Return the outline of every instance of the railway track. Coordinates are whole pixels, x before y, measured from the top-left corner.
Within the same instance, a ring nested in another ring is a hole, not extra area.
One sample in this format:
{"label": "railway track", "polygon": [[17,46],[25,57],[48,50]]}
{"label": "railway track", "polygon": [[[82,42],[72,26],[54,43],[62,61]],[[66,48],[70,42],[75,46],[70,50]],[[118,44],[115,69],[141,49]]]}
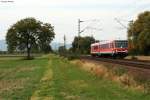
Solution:
{"label": "railway track", "polygon": [[129,60],[117,59],[103,58],[94,57],[88,56],[81,56],[81,59],[93,60],[98,61],[106,62],[110,63],[123,65],[127,66],[136,67],[144,69],[150,69],[150,62],[146,61],[141,61]]}

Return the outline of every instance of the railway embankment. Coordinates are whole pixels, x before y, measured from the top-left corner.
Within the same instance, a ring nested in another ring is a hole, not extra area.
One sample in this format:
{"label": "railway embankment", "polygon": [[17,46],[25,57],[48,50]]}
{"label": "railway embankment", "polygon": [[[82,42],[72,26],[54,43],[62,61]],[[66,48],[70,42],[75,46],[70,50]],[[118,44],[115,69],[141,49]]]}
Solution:
{"label": "railway embankment", "polygon": [[127,59],[132,60],[132,59],[144,61],[150,61],[150,56],[128,56],[124,58]]}
{"label": "railway embankment", "polygon": [[[125,85],[125,87],[131,87],[131,88],[140,90],[145,92],[147,92],[145,91],[150,92],[150,69],[141,68],[137,67],[129,66],[118,64],[107,62],[100,61],[92,59],[81,59],[81,61],[77,61],[77,63],[82,65],[84,69],[96,75],[101,77],[106,78],[119,83]],[[117,63],[117,60],[116,61]]]}

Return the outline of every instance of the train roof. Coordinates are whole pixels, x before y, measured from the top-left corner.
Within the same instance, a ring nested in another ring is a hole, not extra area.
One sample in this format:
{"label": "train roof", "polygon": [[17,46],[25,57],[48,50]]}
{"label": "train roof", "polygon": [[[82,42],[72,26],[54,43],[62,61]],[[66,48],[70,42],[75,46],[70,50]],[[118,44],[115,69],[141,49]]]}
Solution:
{"label": "train roof", "polygon": [[95,43],[91,44],[91,46],[93,46],[103,44],[110,43],[114,41],[112,40],[113,41],[109,40],[105,40]]}
{"label": "train roof", "polygon": [[91,44],[91,46],[95,46],[100,44],[100,42],[95,43]]}
{"label": "train roof", "polygon": [[105,40],[95,43],[91,44],[91,46],[94,46],[102,44],[113,43],[111,42],[118,41],[116,42],[121,41],[128,41],[126,40]]}

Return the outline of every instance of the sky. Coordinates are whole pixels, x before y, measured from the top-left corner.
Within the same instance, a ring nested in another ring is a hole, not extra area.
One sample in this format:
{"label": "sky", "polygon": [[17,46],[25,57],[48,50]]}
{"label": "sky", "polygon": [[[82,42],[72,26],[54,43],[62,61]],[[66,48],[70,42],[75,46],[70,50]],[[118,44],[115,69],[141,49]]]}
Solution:
{"label": "sky", "polygon": [[[62,43],[63,41],[63,36],[66,35],[67,43],[71,43],[75,37],[73,36],[77,36],[78,32],[78,19],[82,20],[81,26],[81,30],[85,30],[81,33],[81,36],[93,36],[98,40],[106,40],[123,39],[127,39],[127,29],[122,27],[118,22],[113,19],[117,18],[123,25],[128,26],[129,21],[134,20],[136,20],[138,14],[144,11],[149,10],[150,12],[150,0],[0,0],[0,40],[5,39],[6,34],[9,27],[13,24],[17,22],[18,20],[29,17],[33,17],[43,22],[51,23],[54,27],[56,35],[54,41],[52,42],[57,42]],[[9,1],[14,1],[12,2],[8,2]]]}

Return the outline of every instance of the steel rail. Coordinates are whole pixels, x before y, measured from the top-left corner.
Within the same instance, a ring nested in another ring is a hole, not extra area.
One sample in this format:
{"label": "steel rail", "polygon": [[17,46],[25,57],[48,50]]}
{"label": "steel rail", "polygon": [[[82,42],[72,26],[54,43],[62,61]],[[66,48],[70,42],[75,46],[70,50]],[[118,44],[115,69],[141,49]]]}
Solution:
{"label": "steel rail", "polygon": [[128,66],[141,68],[144,69],[150,69],[150,62],[141,61],[137,61],[133,60],[134,61],[130,60],[117,59],[103,58],[96,57],[86,56],[81,56],[80,59],[85,59],[99,61],[111,63],[116,64]]}

